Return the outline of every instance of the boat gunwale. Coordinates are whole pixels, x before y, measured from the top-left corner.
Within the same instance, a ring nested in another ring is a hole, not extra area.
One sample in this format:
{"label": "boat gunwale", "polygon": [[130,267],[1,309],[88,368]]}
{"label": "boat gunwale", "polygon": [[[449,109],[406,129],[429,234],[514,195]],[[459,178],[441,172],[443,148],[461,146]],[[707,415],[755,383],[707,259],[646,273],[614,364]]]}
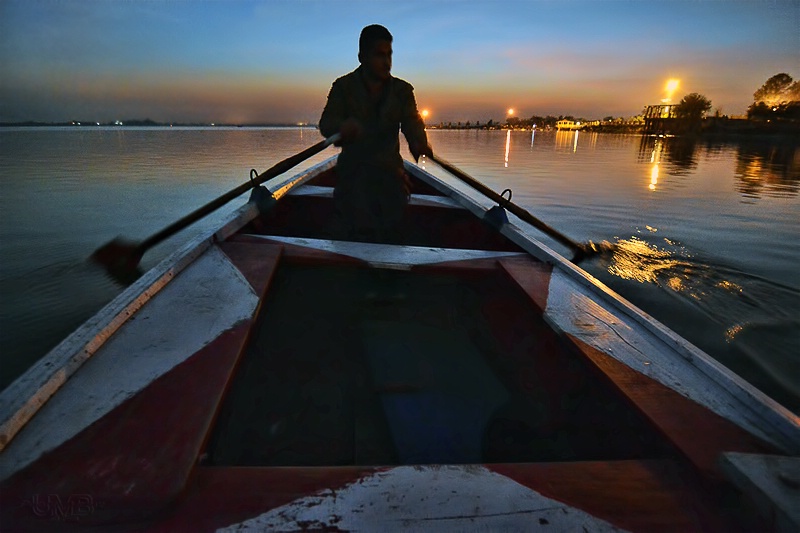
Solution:
{"label": "boat gunwale", "polygon": [[[8,446],[15,436],[100,347],[140,309],[182,271],[207,251],[214,243],[223,241],[261,214],[255,203],[249,201],[228,215],[219,226],[201,233],[167,256],[105,305],[22,374],[0,393],[0,454]],[[335,155],[298,173],[288,176],[278,176],[264,184],[276,200],[333,166],[337,156]]]}
{"label": "boat gunwale", "polygon": [[[534,257],[559,269],[568,279],[589,290],[593,296],[598,297],[651,334],[693,367],[722,388],[729,390],[731,386],[745,395],[740,396],[732,391],[730,396],[738,401],[740,405],[747,408],[755,417],[742,417],[765,433],[769,440],[790,454],[800,454],[800,418],[696,346],[626,299],[602,282],[536,238],[527,233],[519,226],[510,221],[498,228],[499,232]],[[445,179],[436,176],[406,160],[405,168],[415,176],[450,197],[479,218],[483,218],[489,210],[474,198],[447,183]],[[560,334],[567,333],[545,313],[543,318]],[[767,433],[764,422],[774,431]],[[754,428],[742,427],[751,434]],[[730,420],[740,426],[740,420]],[[707,408],[714,410],[710,406],[703,404]]]}

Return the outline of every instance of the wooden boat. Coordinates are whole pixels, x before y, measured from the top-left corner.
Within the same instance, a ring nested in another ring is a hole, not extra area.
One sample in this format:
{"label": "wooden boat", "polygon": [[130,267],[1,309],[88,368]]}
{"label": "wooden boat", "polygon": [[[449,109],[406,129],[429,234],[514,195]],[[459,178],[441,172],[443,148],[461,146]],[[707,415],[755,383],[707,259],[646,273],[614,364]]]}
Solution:
{"label": "wooden boat", "polygon": [[800,450],[799,419],[518,226],[451,184],[407,162],[412,191],[403,235],[393,242],[346,242],[329,238],[335,157],[296,175],[269,180],[267,203],[262,189],[214,232],[198,237],[150,270],[0,395],[0,505],[3,530],[184,531],[245,530],[476,531],[662,531],[794,529],[797,524],[797,457]]}

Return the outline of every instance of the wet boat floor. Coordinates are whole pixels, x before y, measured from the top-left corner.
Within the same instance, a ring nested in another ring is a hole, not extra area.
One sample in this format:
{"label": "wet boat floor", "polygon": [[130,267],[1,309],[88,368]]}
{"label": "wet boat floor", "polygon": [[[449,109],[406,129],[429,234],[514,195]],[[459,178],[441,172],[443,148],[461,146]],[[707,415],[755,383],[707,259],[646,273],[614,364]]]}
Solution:
{"label": "wet boat floor", "polygon": [[518,288],[501,273],[467,277],[347,267],[282,265],[277,271],[245,353],[224,401],[209,444],[209,464],[235,466],[284,466],[444,464],[646,458],[663,456],[665,452],[651,430],[593,375],[575,353],[565,347]]}

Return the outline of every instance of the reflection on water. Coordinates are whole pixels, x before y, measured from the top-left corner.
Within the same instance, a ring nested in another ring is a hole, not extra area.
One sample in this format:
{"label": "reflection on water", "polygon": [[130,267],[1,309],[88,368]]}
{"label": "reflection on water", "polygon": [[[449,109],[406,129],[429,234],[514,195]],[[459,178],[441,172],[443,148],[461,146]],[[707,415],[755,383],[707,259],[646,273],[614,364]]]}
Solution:
{"label": "reflection on water", "polygon": [[[656,167],[663,161],[666,165],[667,173],[673,176],[688,175],[695,171],[698,164],[696,153],[696,140],[686,137],[641,136],[640,140],[638,161],[647,162]],[[650,170],[657,178],[659,170]],[[655,189],[655,181],[649,189]]]}
{"label": "reflection on water", "polygon": [[791,197],[797,195],[800,184],[800,148],[793,145],[742,143],[738,149],[735,176],[737,180],[737,190],[745,197],[749,199],[756,199],[762,196],[781,197]]}
{"label": "reflection on water", "polygon": [[577,152],[577,146],[579,134],[577,130],[572,131],[566,130],[558,130],[555,135],[555,150],[561,152],[570,152],[574,153]]}
{"label": "reflection on water", "polygon": [[800,290],[790,287],[717,263],[707,262],[690,254],[682,244],[668,239],[650,241],[658,229],[647,226],[649,235],[643,238],[635,236],[617,241],[610,256],[602,259],[607,272],[621,279],[657,286],[699,311],[712,322],[718,324],[724,332],[724,340],[732,352],[747,359],[796,397],[800,394],[800,356],[796,348],[800,343],[800,320],[796,314],[800,307]]}
{"label": "reflection on water", "polygon": [[[800,148],[795,144],[780,141],[772,142],[754,142],[750,140],[742,140],[734,144],[736,151],[736,166],[735,171],[736,189],[747,201],[765,197],[785,198],[796,196],[800,188]],[[692,137],[670,137],[642,136],[640,140],[638,162],[650,164],[650,189],[655,191],[658,181],[659,175],[663,173],[673,176],[689,176],[696,173],[699,159],[698,144],[708,157],[724,157],[726,144],[712,141],[701,141]],[[661,167],[662,163],[666,163],[666,167]]]}
{"label": "reflection on water", "polygon": [[623,279],[633,280],[642,283],[651,283],[662,284],[666,279],[666,285],[676,290],[680,290],[684,283],[672,274],[672,270],[679,266],[679,261],[673,258],[671,252],[657,247],[637,237],[633,236],[629,239],[618,240],[613,248],[613,253],[608,268],[608,272]]}
{"label": "reflection on water", "polygon": [[507,132],[505,148],[505,152],[504,165],[507,169],[508,165],[510,149],[511,135],[511,131],[510,128]]}
{"label": "reflection on water", "polygon": [[[578,130],[557,130],[555,134],[555,148],[557,152],[567,152],[576,153],[578,148],[579,138],[581,145],[585,147],[587,143],[590,148],[594,149],[597,143],[599,134],[596,132],[582,132]],[[533,137],[532,142],[533,145]]]}
{"label": "reflection on water", "polygon": [[[651,165],[649,190],[655,190],[658,181],[659,173],[659,166],[660,164],[664,146],[663,138],[656,138],[653,147],[650,157],[650,163]],[[641,153],[641,146],[640,151]]]}

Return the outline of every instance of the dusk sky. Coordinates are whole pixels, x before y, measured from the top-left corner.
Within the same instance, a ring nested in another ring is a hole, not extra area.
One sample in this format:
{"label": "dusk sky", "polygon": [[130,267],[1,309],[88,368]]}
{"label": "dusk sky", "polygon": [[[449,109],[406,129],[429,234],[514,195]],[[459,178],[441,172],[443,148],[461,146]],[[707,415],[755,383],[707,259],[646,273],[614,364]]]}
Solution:
{"label": "dusk sky", "polygon": [[769,77],[782,71],[800,78],[800,0],[702,1],[505,1],[311,0],[285,1],[49,0],[0,0],[0,122],[89,120],[102,122],[136,118],[170,122],[317,122],[332,80],[356,68],[358,35],[362,27],[375,22],[387,26],[394,36],[393,74],[414,84],[419,107],[431,110],[428,122],[503,119],[511,106],[518,117],[558,114],[595,118],[638,115],[644,106],[661,101],[668,78],[681,80],[673,99],[695,91],[705,95],[725,114],[743,114],[752,100],[752,95]]}

